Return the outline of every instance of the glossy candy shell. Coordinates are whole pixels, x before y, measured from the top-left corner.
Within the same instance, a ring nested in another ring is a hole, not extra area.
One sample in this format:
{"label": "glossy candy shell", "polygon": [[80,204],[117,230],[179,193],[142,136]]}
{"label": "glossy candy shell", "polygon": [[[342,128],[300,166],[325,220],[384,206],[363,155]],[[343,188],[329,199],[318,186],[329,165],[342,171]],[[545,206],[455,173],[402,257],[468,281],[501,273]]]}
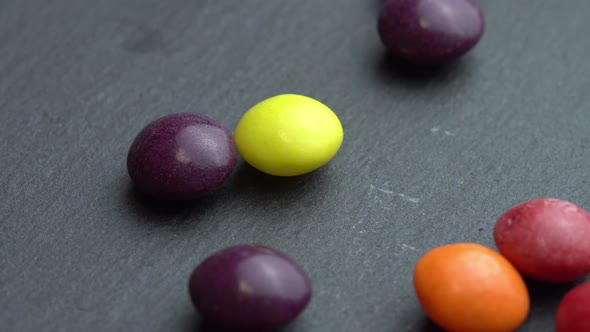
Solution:
{"label": "glossy candy shell", "polygon": [[334,112],[321,102],[305,96],[290,94],[273,96],[257,104],[244,114],[237,126],[235,132],[235,137],[238,150],[243,159],[257,169],[268,174],[279,176],[294,176],[303,174],[313,171],[329,162],[339,150],[343,139],[343,131],[340,121]]}
{"label": "glossy candy shell", "polygon": [[556,316],[556,332],[590,332],[590,281],[582,284],[576,287],[567,293],[562,300],[559,305]]}
{"label": "glossy candy shell", "polygon": [[557,199],[536,199],[518,205],[503,213],[496,223],[494,231],[494,239],[499,250],[520,272],[526,276],[537,280],[549,282],[568,282],[581,278],[590,273],[590,214],[583,209],[569,202]]}
{"label": "glossy candy shell", "polygon": [[396,56],[416,64],[433,65],[445,63],[458,58],[473,48],[480,40],[484,32],[485,20],[482,12],[477,4],[471,0],[388,0],[382,8],[378,20],[378,31],[384,45]]}
{"label": "glossy candy shell", "polygon": [[183,200],[197,198],[210,191],[220,186],[231,173],[237,161],[237,153],[234,141],[230,131],[215,119],[205,115],[194,113],[178,113],[165,116],[150,123],[139,133],[133,142],[128,153],[127,164],[129,174],[138,189],[142,192],[157,199],[168,200]]}
{"label": "glossy candy shell", "polygon": [[250,245],[242,245],[225,249],[208,258],[193,271],[188,285],[192,301],[205,320],[216,326],[232,330],[245,331],[262,331],[272,329],[288,323],[301,313],[310,301],[312,293],[311,282],[304,270],[292,259],[283,253],[269,247]]}

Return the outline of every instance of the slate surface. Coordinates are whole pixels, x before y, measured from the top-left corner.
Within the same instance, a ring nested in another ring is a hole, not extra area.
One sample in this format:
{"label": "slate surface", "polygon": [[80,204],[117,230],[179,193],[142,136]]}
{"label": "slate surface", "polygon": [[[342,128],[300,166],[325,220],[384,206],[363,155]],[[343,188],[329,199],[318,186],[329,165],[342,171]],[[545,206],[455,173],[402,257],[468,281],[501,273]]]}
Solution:
{"label": "slate surface", "polygon": [[[204,331],[190,304],[186,288],[188,274],[197,263],[216,250],[237,243],[260,243],[279,248],[299,260],[314,280],[315,297],[305,313],[285,331],[437,331],[425,318],[412,292],[411,277],[414,262],[429,248],[450,242],[471,241],[493,246],[491,231],[497,216],[512,205],[537,197],[559,197],[590,209],[590,129],[589,1],[480,1],[488,20],[484,39],[471,54],[452,66],[434,71],[410,69],[386,57],[375,30],[379,1],[328,0],[272,1],[155,1],[4,0],[0,2],[0,320],[2,331]],[[153,118],[173,112],[193,111],[211,114],[233,129],[243,112],[262,99],[281,93],[301,93],[323,101],[340,116],[346,135],[341,151],[329,165],[310,175],[294,178],[272,178],[241,164],[222,189],[201,201],[182,205],[161,205],[135,195],[125,169],[126,152],[136,133]],[[531,317],[521,331],[551,331],[556,304],[571,285],[556,287],[533,283]]]}

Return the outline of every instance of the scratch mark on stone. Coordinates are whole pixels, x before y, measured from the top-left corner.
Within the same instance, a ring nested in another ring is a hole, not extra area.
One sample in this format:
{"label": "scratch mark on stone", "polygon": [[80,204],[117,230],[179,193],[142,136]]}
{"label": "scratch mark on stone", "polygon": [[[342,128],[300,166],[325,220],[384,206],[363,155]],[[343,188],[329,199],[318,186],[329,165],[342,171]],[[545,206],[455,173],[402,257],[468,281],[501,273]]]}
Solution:
{"label": "scratch mark on stone", "polygon": [[419,199],[417,198],[408,196],[404,194],[398,194],[399,197],[407,201],[417,204],[419,201]]}
{"label": "scratch mark on stone", "polygon": [[[433,135],[437,135],[442,132],[440,127],[432,127],[430,130]],[[447,136],[455,136],[457,135],[453,132],[447,130],[443,130],[442,133]]]}
{"label": "scratch mark on stone", "polygon": [[418,249],[412,246],[406,244],[402,244],[402,248],[405,249],[413,251],[417,251],[415,252],[419,251]]}
{"label": "scratch mark on stone", "polygon": [[[395,195],[406,201],[416,204],[419,203],[420,199],[418,198],[412,197],[405,194],[400,193],[396,193],[393,191],[387,189],[375,187],[375,186],[371,184],[369,189],[373,190],[375,189],[380,192],[389,195]],[[380,202],[381,202],[381,198],[380,200],[376,195],[375,199]]]}
{"label": "scratch mark on stone", "polygon": [[448,131],[444,131],[444,134],[448,136],[455,136],[455,133]]}
{"label": "scratch mark on stone", "polygon": [[389,194],[393,194],[394,192],[392,191],[380,188],[378,188],[378,190],[384,193]]}

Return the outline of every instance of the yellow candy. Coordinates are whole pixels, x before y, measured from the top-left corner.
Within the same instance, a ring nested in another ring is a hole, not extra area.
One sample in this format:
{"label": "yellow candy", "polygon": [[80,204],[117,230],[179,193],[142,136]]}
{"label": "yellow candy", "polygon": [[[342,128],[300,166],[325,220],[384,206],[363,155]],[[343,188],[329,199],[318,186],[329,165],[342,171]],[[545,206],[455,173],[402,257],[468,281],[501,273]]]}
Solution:
{"label": "yellow candy", "polygon": [[310,172],[322,166],[332,159],[341,146],[343,138],[343,129],[337,116],[326,106],[320,102],[311,98],[299,95],[287,94],[269,98],[257,104],[244,114],[237,126],[235,132],[235,139],[238,151],[245,161],[262,172],[279,176],[294,176]]}

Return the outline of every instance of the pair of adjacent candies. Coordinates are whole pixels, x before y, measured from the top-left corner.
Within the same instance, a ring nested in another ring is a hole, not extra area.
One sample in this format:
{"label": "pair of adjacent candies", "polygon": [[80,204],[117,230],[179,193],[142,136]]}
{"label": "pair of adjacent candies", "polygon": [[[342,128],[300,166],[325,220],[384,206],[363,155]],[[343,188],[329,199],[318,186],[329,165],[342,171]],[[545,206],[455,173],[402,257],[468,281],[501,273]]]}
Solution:
{"label": "pair of adjacent candies", "polygon": [[276,96],[260,102],[243,115],[235,130],[235,140],[230,131],[221,123],[206,115],[195,113],[178,113],[165,116],[150,123],[139,133],[133,142],[128,153],[127,164],[129,174],[138,189],[148,195],[161,200],[184,200],[195,199],[221,186],[232,172],[237,162],[237,152],[241,155],[245,161],[262,172],[278,176],[295,176],[310,172],[320,167],[333,158],[341,146],[343,138],[343,130],[339,119],[327,106],[316,100],[305,96],[289,94]]}
{"label": "pair of adjacent candies", "polygon": [[[211,117],[195,113],[178,113],[162,117],[148,124],[135,138],[128,153],[127,165],[129,174],[138,189],[149,196],[164,200],[184,200],[197,198],[219,187],[232,172],[237,162],[237,152],[252,166],[268,174],[280,176],[294,176],[310,172],[327,163],[339,151],[343,138],[343,129],[337,116],[324,104],[308,97],[297,95],[279,95],[260,102],[243,115],[235,130],[235,139],[227,128]],[[310,301],[312,291],[310,279],[301,267],[292,259],[275,249],[256,245],[242,245],[223,250],[202,262],[192,273],[189,283],[189,290],[193,303],[205,320],[216,326],[233,330],[247,330],[260,331],[270,329],[286,324],[300,314]]]}
{"label": "pair of adjacent candies", "polygon": [[[414,272],[414,286],[420,303],[427,314],[436,324],[448,331],[466,331],[475,332],[514,331],[528,318],[531,300],[524,277],[546,283],[547,290],[555,283],[571,283],[590,275],[590,213],[572,203],[557,199],[546,198],[527,201],[509,209],[498,218],[492,234],[499,253],[491,248],[475,243],[457,243],[440,246],[429,251],[417,262]],[[572,290],[563,298],[555,318],[557,332],[590,332],[590,283]]]}

